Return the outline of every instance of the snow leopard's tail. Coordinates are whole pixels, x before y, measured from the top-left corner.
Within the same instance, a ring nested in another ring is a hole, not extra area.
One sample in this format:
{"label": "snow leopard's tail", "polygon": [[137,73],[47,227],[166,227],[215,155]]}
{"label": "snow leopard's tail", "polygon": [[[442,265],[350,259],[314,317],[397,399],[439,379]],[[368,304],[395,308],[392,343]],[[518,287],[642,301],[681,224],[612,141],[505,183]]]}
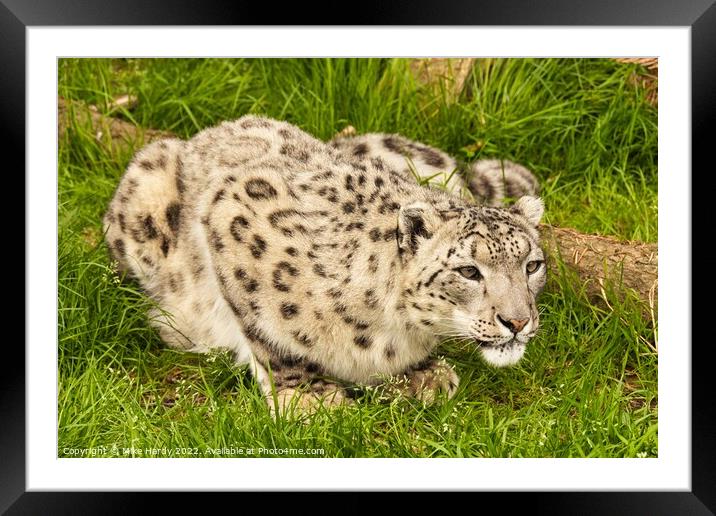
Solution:
{"label": "snow leopard's tail", "polygon": [[524,195],[535,196],[539,193],[539,182],[535,175],[524,166],[505,160],[488,159],[474,161],[466,167],[465,179],[472,194],[479,203],[492,206],[502,206],[506,199],[516,199]]}

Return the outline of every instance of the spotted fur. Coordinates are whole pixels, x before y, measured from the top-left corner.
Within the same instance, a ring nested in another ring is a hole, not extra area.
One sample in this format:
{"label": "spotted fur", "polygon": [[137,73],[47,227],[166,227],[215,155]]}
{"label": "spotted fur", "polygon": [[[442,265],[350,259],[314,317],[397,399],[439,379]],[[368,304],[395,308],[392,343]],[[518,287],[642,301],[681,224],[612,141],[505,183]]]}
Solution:
{"label": "spotted fur", "polygon": [[346,137],[338,136],[328,143],[348,159],[378,162],[386,165],[406,179],[418,180],[432,187],[444,189],[459,196],[471,196],[481,205],[501,206],[506,198],[516,199],[523,196],[536,196],[540,190],[537,178],[525,167],[508,160],[488,159],[477,160],[471,163],[462,163],[440,150],[395,134],[370,133],[362,135]]}
{"label": "spotted fur", "polygon": [[[199,352],[219,347],[232,350],[238,363],[249,364],[272,407],[285,404],[298,392],[302,409],[316,401],[345,402],[348,398],[343,384],[375,385],[392,376],[403,376],[408,386],[403,392],[431,402],[440,391],[451,397],[459,382],[450,365],[429,357],[444,336],[459,336],[473,341],[488,362],[498,366],[516,363],[539,325],[535,299],[545,283],[545,272],[537,227],[544,207],[539,199],[524,196],[511,208],[480,207],[447,192],[421,187],[385,154],[411,153],[418,164],[448,170],[455,162],[442,152],[397,136],[371,135],[348,144],[323,143],[288,123],[251,116],[201,131],[188,141],[166,140],[154,142],[137,153],[122,178],[104,218],[107,243],[114,259],[159,305],[149,316],[168,345]],[[479,268],[479,278],[465,277],[466,266]]]}

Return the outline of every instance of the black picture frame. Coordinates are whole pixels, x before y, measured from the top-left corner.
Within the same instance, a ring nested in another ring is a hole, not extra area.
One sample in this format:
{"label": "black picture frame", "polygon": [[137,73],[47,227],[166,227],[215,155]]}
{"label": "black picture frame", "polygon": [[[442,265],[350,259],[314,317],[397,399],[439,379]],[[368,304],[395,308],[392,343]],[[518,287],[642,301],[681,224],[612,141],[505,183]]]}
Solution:
{"label": "black picture frame", "polygon": [[[692,60],[692,170],[711,171],[709,128],[714,125],[716,70],[716,6],[713,0],[611,0],[603,2],[576,0],[552,0],[540,3],[517,0],[454,2],[362,2],[351,11],[350,25],[474,25],[683,26],[691,28]],[[3,147],[15,151],[24,170],[25,115],[25,29],[31,26],[98,25],[230,25],[266,24],[316,25],[316,12],[335,12],[333,7],[320,10],[315,6],[284,4],[279,10],[267,3],[226,3],[204,0],[198,8],[196,1],[176,0],[107,2],[80,0],[0,0],[0,69],[5,80],[0,80],[0,115]],[[549,514],[712,514],[716,509],[716,439],[715,407],[711,399],[709,347],[693,345],[692,350],[692,490],[688,492],[634,492],[506,493],[480,494],[481,498],[506,497]],[[142,512],[147,509],[145,495],[134,493],[91,493],[25,492],[25,350],[5,348],[3,373],[0,379],[0,510],[12,514],[102,514]],[[159,494],[164,511],[188,507],[189,497],[184,493]],[[353,493],[351,502],[342,501],[343,506],[370,508],[370,499]],[[296,493],[291,498],[298,508],[304,503],[305,494]],[[708,315],[693,298],[693,314]],[[697,207],[692,214],[693,223],[698,225]],[[709,206],[699,202],[692,196],[694,206]],[[337,25],[345,24],[347,16],[343,15]],[[213,498],[213,506],[222,502]],[[33,273],[25,268],[25,276]]]}

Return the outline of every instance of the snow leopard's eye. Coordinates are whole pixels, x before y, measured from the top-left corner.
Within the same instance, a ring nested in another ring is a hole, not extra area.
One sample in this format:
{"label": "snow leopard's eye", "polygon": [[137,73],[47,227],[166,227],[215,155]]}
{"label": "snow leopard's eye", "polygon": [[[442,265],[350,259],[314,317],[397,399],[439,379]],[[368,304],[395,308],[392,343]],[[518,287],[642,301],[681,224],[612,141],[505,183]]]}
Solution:
{"label": "snow leopard's eye", "polygon": [[534,260],[536,261],[531,261],[527,263],[526,268],[526,272],[529,274],[533,274],[539,270],[542,266],[544,262],[545,261],[539,260]]}
{"label": "snow leopard's eye", "polygon": [[468,279],[474,280],[478,280],[482,278],[482,276],[478,268],[473,266],[467,266],[456,269],[462,276]]}

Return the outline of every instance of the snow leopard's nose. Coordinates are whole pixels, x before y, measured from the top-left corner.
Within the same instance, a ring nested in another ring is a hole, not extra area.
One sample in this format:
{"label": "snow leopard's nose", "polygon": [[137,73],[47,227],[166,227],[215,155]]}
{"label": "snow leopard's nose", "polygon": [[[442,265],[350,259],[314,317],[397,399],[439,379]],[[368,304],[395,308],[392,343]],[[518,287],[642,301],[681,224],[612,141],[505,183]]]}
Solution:
{"label": "snow leopard's nose", "polygon": [[522,330],[526,326],[530,319],[503,319],[498,313],[497,317],[498,321],[504,326],[506,327],[512,332],[516,334]]}

